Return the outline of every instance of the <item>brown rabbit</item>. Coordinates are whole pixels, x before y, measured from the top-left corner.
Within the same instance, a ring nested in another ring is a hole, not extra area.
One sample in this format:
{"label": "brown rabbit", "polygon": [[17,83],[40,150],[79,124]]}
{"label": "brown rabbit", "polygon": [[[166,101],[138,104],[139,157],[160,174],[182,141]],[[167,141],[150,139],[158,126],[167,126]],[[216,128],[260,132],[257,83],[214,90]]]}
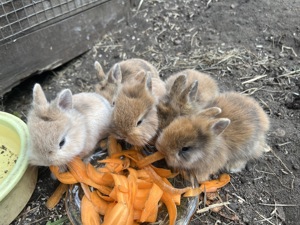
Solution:
{"label": "brown rabbit", "polygon": [[166,162],[171,167],[186,174],[194,174],[199,182],[207,180],[211,174],[213,174],[224,168],[232,172],[237,172],[243,169],[249,159],[258,158],[266,149],[265,137],[266,133],[269,129],[269,118],[256,101],[252,98],[233,92],[229,92],[220,95],[211,105],[214,108],[209,108],[195,115],[178,117],[167,127],[163,131],[158,138],[156,144],[156,148],[165,155]]}
{"label": "brown rabbit", "polygon": [[165,82],[166,84],[166,88],[167,90],[171,90],[175,80],[180,76],[182,75],[186,75],[186,85],[189,86],[196,81],[198,81],[198,87],[196,96],[196,101],[199,107],[204,108],[214,101],[215,99],[219,94],[219,90],[217,82],[209,75],[192,69],[186,69],[168,77]]}
{"label": "brown rabbit", "polygon": [[166,127],[172,121],[178,116],[194,114],[202,110],[209,105],[216,99],[219,94],[219,89],[216,82],[209,75],[201,73],[197,71],[193,70],[185,70],[170,77],[166,80],[167,94],[159,102],[157,106],[159,125],[159,131]]}
{"label": "brown rabbit", "polygon": [[97,60],[94,65],[96,70],[97,70],[98,74],[99,83],[95,85],[95,92],[101,95],[107,99],[113,106],[115,98],[121,86],[121,84],[135,77],[136,74],[142,71],[149,72],[153,78],[160,80],[159,75],[157,69],[153,65],[146,61],[142,59],[137,58],[133,58],[114,64],[107,74],[105,74],[99,62]]}
{"label": "brown rabbit", "polygon": [[124,140],[129,143],[133,145],[142,146],[146,145],[155,135],[158,127],[158,123],[156,107],[157,99],[152,93],[152,82],[151,77],[147,74],[140,73],[138,78],[129,82],[125,82],[119,92],[116,100],[112,115],[111,132],[116,138]]}

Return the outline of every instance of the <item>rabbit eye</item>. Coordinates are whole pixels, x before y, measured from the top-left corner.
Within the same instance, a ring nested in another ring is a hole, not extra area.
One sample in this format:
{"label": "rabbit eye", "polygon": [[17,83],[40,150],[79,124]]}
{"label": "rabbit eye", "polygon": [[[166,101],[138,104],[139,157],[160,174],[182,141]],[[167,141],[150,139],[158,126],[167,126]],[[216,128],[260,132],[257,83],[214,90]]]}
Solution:
{"label": "rabbit eye", "polygon": [[181,150],[181,152],[186,152],[190,150],[192,148],[190,147],[183,147]]}
{"label": "rabbit eye", "polygon": [[142,122],[143,120],[142,119],[137,122],[137,126],[139,126]]}
{"label": "rabbit eye", "polygon": [[184,147],[180,150],[184,152],[185,152],[191,149],[189,148],[191,147]]}
{"label": "rabbit eye", "polygon": [[61,149],[65,143],[65,138],[64,138],[60,141],[59,146]]}
{"label": "rabbit eye", "polygon": [[187,152],[192,149],[190,148],[192,147],[183,147],[178,153],[178,155],[186,160],[188,160],[188,156]]}

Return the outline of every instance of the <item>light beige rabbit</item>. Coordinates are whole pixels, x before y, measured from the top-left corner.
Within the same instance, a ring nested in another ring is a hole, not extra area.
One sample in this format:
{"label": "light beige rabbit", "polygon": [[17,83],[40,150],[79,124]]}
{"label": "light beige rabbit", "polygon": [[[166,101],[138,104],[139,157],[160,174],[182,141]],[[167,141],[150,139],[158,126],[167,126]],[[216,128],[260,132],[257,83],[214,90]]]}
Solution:
{"label": "light beige rabbit", "polygon": [[157,106],[158,117],[159,123],[159,131],[160,131],[173,121],[176,117],[184,115],[191,115],[199,112],[209,105],[216,99],[219,94],[219,89],[217,83],[209,75],[201,73],[197,71],[193,70],[185,70],[169,77],[166,81],[167,93],[159,102]]}
{"label": "light beige rabbit", "polygon": [[196,115],[179,117],[163,130],[156,142],[156,148],[165,155],[166,162],[171,167],[186,174],[193,174],[197,177],[198,183],[208,179],[210,175],[215,173],[224,168],[232,172],[237,172],[243,169],[249,159],[258,158],[267,148],[265,137],[266,133],[269,129],[269,118],[256,101],[252,98],[233,92],[228,92],[220,95],[211,105],[214,108],[209,108],[201,112]]}
{"label": "light beige rabbit", "polygon": [[147,145],[151,139],[155,136],[158,126],[157,112],[156,107],[157,101],[157,97],[153,95],[152,90],[153,89],[151,77],[147,74],[143,73],[139,73],[137,79],[135,79],[130,82],[125,82],[120,90],[116,99],[115,105],[113,110],[111,128],[111,132],[116,138],[124,140],[132,145],[141,146]]}
{"label": "light beige rabbit", "polygon": [[73,95],[69,89],[62,90],[53,101],[48,102],[42,89],[39,84],[35,84],[33,91],[33,99],[32,108],[29,113],[27,123],[29,130],[31,142],[31,146],[29,150],[29,161],[31,165],[46,166],[54,165],[61,166],[66,164],[76,156],[84,157],[91,154],[99,140],[107,136],[111,117],[112,109],[108,101],[101,96],[95,93],[81,93]]}
{"label": "light beige rabbit", "polygon": [[143,71],[147,73],[148,72],[155,81],[153,82],[159,82],[160,80],[158,72],[156,68],[151,64],[145,60],[137,58],[133,58],[114,64],[110,70],[105,74],[99,62],[96,61],[94,65],[96,70],[97,70],[98,74],[99,83],[95,85],[95,92],[101,95],[107,99],[113,106],[114,104],[116,95],[121,87],[121,84],[134,78],[139,72]]}

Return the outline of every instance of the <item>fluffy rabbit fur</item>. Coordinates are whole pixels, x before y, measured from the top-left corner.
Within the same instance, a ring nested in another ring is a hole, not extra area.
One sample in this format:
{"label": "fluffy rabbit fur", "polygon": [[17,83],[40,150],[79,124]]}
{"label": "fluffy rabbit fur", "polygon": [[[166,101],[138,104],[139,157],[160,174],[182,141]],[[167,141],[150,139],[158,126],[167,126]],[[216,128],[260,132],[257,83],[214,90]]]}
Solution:
{"label": "fluffy rabbit fur", "polygon": [[117,96],[112,116],[111,132],[116,138],[124,140],[132,145],[143,146],[149,143],[149,142],[155,135],[158,127],[158,123],[156,107],[157,99],[152,93],[152,81],[150,76],[142,73],[140,73],[138,77],[130,82],[125,82]]}
{"label": "fluffy rabbit fur", "polygon": [[222,94],[211,104],[212,108],[209,108],[193,116],[185,116],[177,118],[167,127],[163,130],[156,143],[156,148],[165,155],[166,162],[171,167],[186,174],[194,174],[199,182],[201,182],[208,179],[210,175],[215,173],[224,168],[232,172],[237,172],[243,169],[248,159],[257,158],[268,148],[265,142],[265,137],[266,133],[269,129],[269,118],[256,101],[253,98],[232,92]]}
{"label": "fluffy rabbit fur", "polygon": [[217,83],[209,75],[201,73],[197,71],[193,70],[185,70],[168,78],[166,81],[167,94],[160,100],[157,106],[159,125],[159,132],[168,125],[178,116],[195,114],[203,109],[212,103],[216,99],[219,94],[219,89]]}
{"label": "fluffy rabbit fur", "polygon": [[69,89],[62,90],[53,101],[48,102],[42,89],[39,84],[35,84],[33,91],[33,101],[32,108],[28,115],[28,124],[31,140],[31,147],[29,153],[29,160],[31,165],[46,166],[54,165],[62,166],[71,161],[73,157],[78,156],[83,157],[91,154],[99,140],[107,136],[112,109],[108,101],[101,96],[95,93],[82,93],[73,95]]}
{"label": "fluffy rabbit fur", "polygon": [[129,59],[116,64],[109,70],[107,74],[105,74],[99,62],[96,61],[94,65],[96,70],[97,70],[98,74],[99,83],[95,85],[95,92],[103,96],[113,105],[115,101],[115,98],[118,92],[121,87],[121,83],[123,83],[135,77],[136,74],[142,71],[151,73],[152,78],[158,79],[160,80],[158,72],[154,66],[148,62],[142,59],[134,58],[133,59]]}
{"label": "fluffy rabbit fur", "polygon": [[[198,107],[202,108],[203,109],[204,108],[213,102],[219,94],[219,90],[217,82],[209,75],[192,69],[187,69],[170,76],[165,82],[166,84],[166,88],[168,91],[172,89],[174,82],[179,76],[184,75],[186,76],[186,85],[189,86],[196,82],[197,81],[198,90],[196,91],[195,100],[197,103]],[[179,91],[181,90],[177,90],[177,92]]]}

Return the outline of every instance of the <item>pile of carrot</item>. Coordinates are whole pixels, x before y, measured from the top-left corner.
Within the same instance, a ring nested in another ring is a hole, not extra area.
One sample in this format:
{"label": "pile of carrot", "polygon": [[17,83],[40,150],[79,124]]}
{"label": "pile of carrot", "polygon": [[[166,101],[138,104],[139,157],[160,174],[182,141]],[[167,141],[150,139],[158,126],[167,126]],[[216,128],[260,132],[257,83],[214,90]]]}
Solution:
{"label": "pile of carrot", "polygon": [[52,208],[58,203],[63,194],[68,189],[68,185],[73,184],[80,183],[84,193],[81,203],[81,219],[83,225],[95,225],[100,224],[107,225],[111,224],[118,225],[126,225],[137,224],[145,222],[154,222],[157,220],[159,204],[160,202],[164,203],[168,211],[170,225],[175,224],[177,213],[177,209],[176,205],[180,205],[181,195],[188,197],[199,195],[203,191],[210,192],[214,192],[219,188],[225,185],[231,180],[228,174],[222,174],[218,180],[207,181],[201,184],[199,188],[186,187],[181,189],[173,187],[168,178],[176,176],[170,170],[156,167],[150,164],[164,157],[158,152],[146,157],[142,156],[137,149],[123,150],[114,138],[109,138],[109,157],[98,162],[105,165],[100,168],[95,168],[91,163],[86,164],[78,157],[74,159],[67,165],[69,171],[65,172],[60,172],[58,167],[50,165],[50,169],[61,183],[51,197],[47,200],[47,207]]}

